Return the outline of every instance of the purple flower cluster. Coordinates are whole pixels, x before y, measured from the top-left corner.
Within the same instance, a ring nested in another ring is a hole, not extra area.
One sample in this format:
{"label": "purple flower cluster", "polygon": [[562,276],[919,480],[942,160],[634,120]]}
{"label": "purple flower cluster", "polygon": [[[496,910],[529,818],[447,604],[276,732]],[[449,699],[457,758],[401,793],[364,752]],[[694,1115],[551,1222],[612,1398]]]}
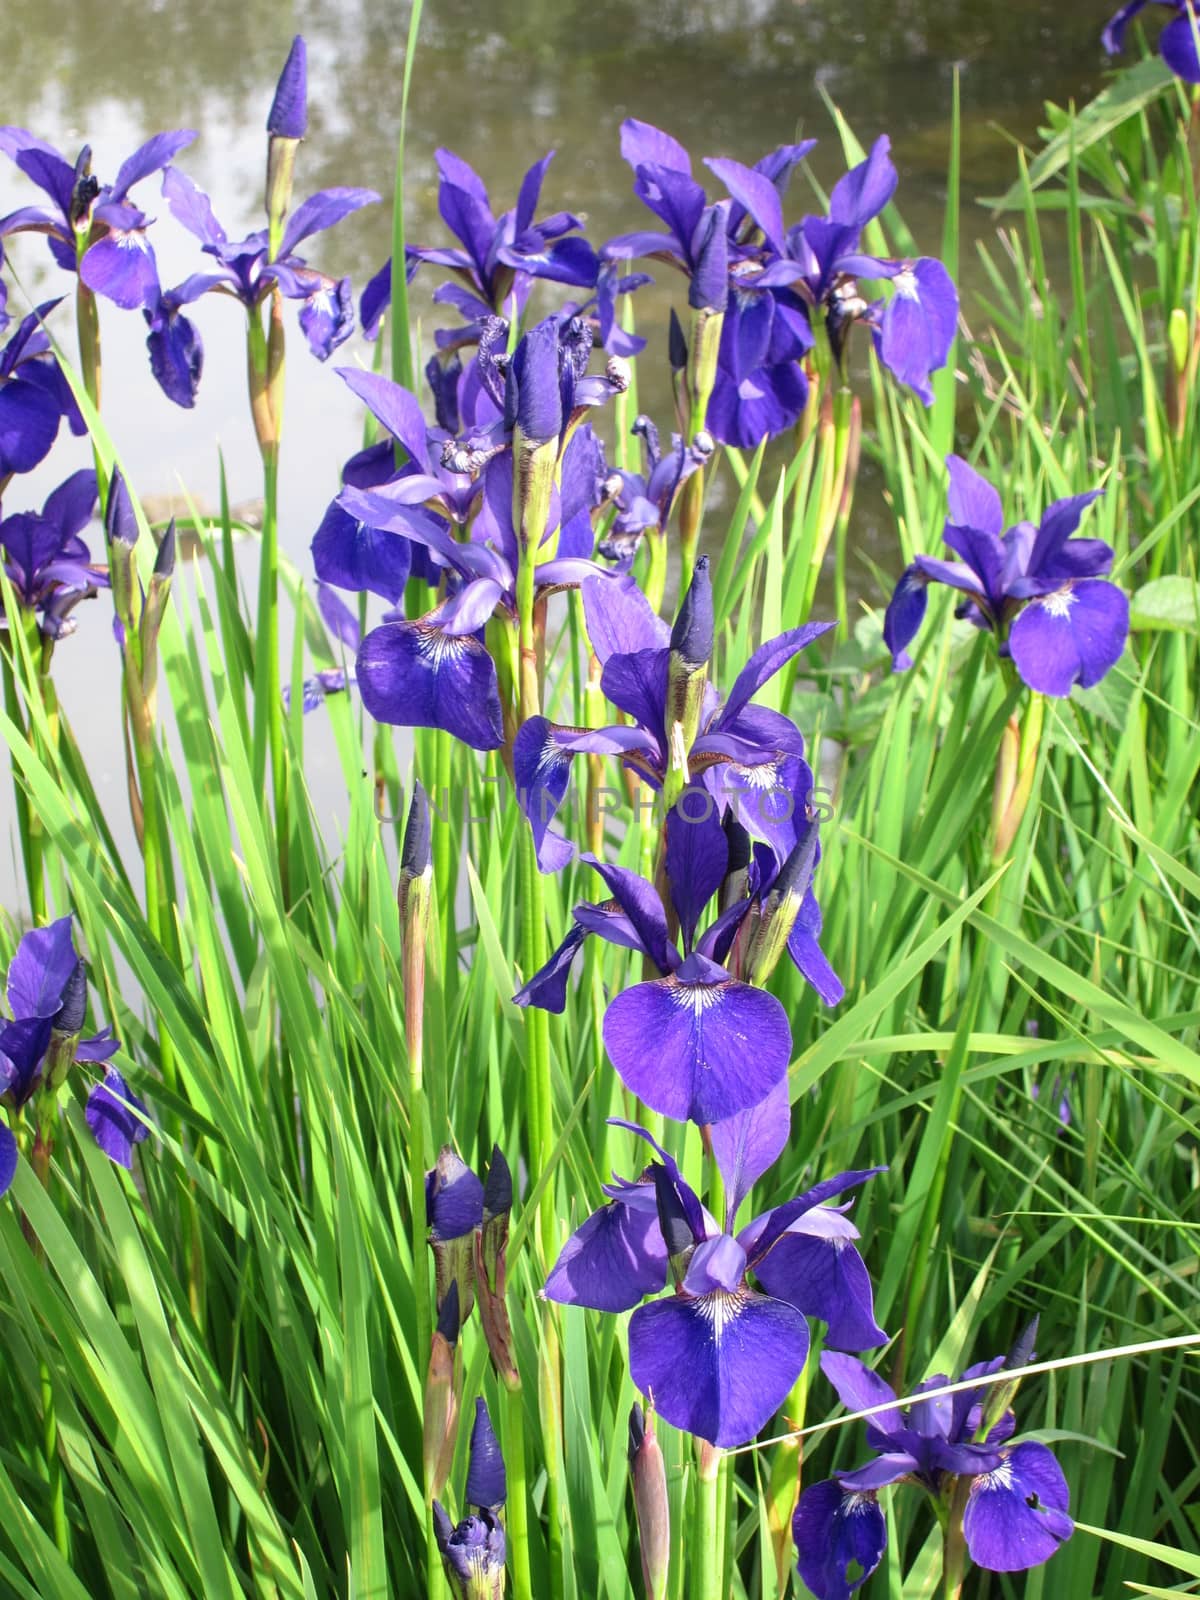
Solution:
{"label": "purple flower cluster", "polygon": [[[1194,84],[1200,83],[1200,51],[1197,46],[1197,28],[1200,21],[1194,0],[1154,0],[1158,4],[1163,4],[1173,14],[1162,29],[1158,41],[1158,50],[1170,70],[1183,81]],[[1111,17],[1102,34],[1103,47],[1111,55],[1116,55],[1123,49],[1128,26],[1151,0],[1129,0]]]}
{"label": "purple flower cluster", "polygon": [[[74,948],[70,915],[23,935],[8,969],[6,995],[11,1018],[0,1020],[0,1100],[14,1120],[30,1109],[34,1113],[37,1139],[45,1146],[52,1135],[58,1094],[73,1063],[102,1064],[108,1062],[120,1046],[107,1027],[91,1037],[82,1037],[87,993],[86,967]],[[133,1146],[147,1136],[146,1107],[130,1089],[121,1072],[110,1066],[88,1094],[86,1120],[101,1149],[116,1163],[131,1167]],[[18,1158],[18,1142],[12,1127],[0,1122],[0,1195],[6,1192],[14,1179]]]}
{"label": "purple flower cluster", "polygon": [[[874,1412],[867,1423],[867,1442],[877,1454],[864,1466],[807,1487],[801,1496],[792,1522],[801,1578],[818,1600],[846,1600],[877,1568],[887,1544],[886,1522],[878,1501],[878,1490],[898,1482],[914,1483],[939,1506],[941,1515],[959,1518],[968,1556],[980,1567],[995,1572],[1019,1572],[1047,1561],[1073,1532],[1067,1483],[1051,1450],[1037,1440],[1012,1441],[1016,1422],[1011,1410],[991,1404],[999,1391],[984,1385],[947,1395],[921,1396],[950,1386],[946,1375],[934,1375],[918,1386],[911,1404],[903,1405],[883,1379],[853,1357],[830,1350],[821,1356],[821,1367],[848,1409]],[[989,1377],[1031,1359],[1032,1351],[1019,1362],[1002,1356],[966,1369],[960,1382]]]}

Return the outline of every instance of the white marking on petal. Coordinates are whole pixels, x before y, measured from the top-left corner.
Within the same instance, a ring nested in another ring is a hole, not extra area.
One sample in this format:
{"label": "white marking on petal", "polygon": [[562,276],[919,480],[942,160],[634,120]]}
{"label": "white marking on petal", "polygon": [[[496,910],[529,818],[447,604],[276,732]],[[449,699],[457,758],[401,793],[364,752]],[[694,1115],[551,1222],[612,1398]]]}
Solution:
{"label": "white marking on petal", "polygon": [[1010,1491],[1013,1487],[1014,1476],[1011,1464],[1006,1457],[997,1468],[977,1476],[974,1487],[978,1492],[999,1491]]}
{"label": "white marking on petal", "polygon": [[874,1504],[877,1496],[871,1491],[856,1491],[845,1496],[843,1507],[845,1515],[850,1516],[861,1514]]}
{"label": "white marking on petal", "polygon": [[1070,584],[1040,599],[1039,604],[1050,616],[1056,619],[1062,619],[1067,617],[1072,606],[1078,602]]}
{"label": "white marking on petal", "polygon": [[743,1291],[731,1292],[717,1289],[698,1297],[693,1301],[700,1314],[710,1326],[714,1342],[719,1346],[726,1329],[741,1313],[749,1296]]}
{"label": "white marking on petal", "polygon": [[893,287],[896,293],[902,297],[919,301],[919,283],[915,273],[911,268],[905,268],[892,279]]}
{"label": "white marking on petal", "polygon": [[148,240],[142,230],[125,231],[117,230],[111,235],[120,249],[136,250],[147,254],[149,247]]}

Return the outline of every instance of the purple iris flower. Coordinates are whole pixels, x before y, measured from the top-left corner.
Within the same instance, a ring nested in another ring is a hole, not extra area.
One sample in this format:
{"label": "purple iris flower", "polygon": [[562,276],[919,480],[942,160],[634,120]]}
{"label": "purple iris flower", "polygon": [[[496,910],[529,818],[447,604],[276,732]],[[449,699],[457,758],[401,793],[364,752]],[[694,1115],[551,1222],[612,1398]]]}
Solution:
{"label": "purple iris flower", "polygon": [[[638,1125],[616,1121],[649,1143],[658,1157],[635,1182],[617,1178],[604,1191],[610,1199],[568,1239],[542,1290],[547,1299],[616,1313],[637,1307],[629,1326],[630,1377],[669,1422],[722,1448],[740,1445],[755,1435],[782,1404],[808,1358],[810,1314],[830,1324],[829,1339],[843,1335],[858,1349],[886,1341],[874,1321],[866,1269],[851,1241],[857,1234],[842,1212],[823,1203],[872,1176],[878,1169],[840,1174],[754,1219],[735,1236],[732,1230],[740,1203],[778,1155],[789,1133],[786,1086],[767,1103],[714,1128],[714,1149],[729,1197],[724,1230],[707,1213],[670,1156]],[[675,1295],[642,1306],[645,1297],[659,1294],[673,1279]],[[791,1250],[801,1240],[812,1247]]]}
{"label": "purple iris flower", "polygon": [[670,448],[665,452],[661,450],[658,431],[650,417],[639,415],[630,431],[641,440],[645,469],[642,473],[615,471],[604,484],[604,492],[618,513],[598,548],[601,556],[614,562],[619,573],[630,571],[646,530],[665,533],[670,516],[684,482],[710,459],[715,445],[710,434],[701,430],[688,445],[679,434],[672,434]]}
{"label": "purple iris flower", "polygon": [[83,468],[51,492],[40,513],[18,512],[0,521],[0,558],[20,604],[40,613],[39,626],[46,636],[57,639],[69,633],[75,625],[70,613],[79,602],[110,586],[106,569],[91,564],[90,552],[79,534],[91,518],[98,498],[95,471]]}
{"label": "purple iris flower", "polygon": [[[660,789],[670,761],[673,730],[667,630],[632,582],[583,583],[582,592],[589,639],[602,668],[602,693],[631,720],[594,731],[560,725],[541,717],[529,719],[518,733],[513,749],[519,798],[534,831],[542,870],[557,870],[570,856],[569,846],[549,827],[567,791],[572,761],[580,752],[617,756],[652,788]],[[787,716],[752,703],[754,695],[796,654],[833,626],[816,622],[793,629],[762,645],[741,670],[724,704],[711,684],[705,686],[698,734],[687,754],[689,772],[713,798],[706,808],[703,794],[688,802],[696,811],[733,806],[750,832],[771,842],[783,856],[795,841],[796,808],[786,797],[811,792],[813,776],[804,761],[803,736]],[[775,820],[775,797],[780,797],[780,819]]]}
{"label": "purple iris flower", "polygon": [[198,334],[181,309],[211,290],[234,297],[253,312],[277,285],[284,297],[301,303],[299,322],[313,354],[323,362],[353,331],[353,307],[348,278],[334,279],[308,266],[296,252],[303,240],[332,227],[363,206],[378,202],[379,195],[368,189],[339,187],[321,191],[309,197],[288,216],[278,250],[272,256],[267,228],[257,230],[243,239],[231,241],[215,215],[208,197],[182,172],[172,167],[163,176],[163,194],[174,217],[201,242],[202,249],[218,263],[216,272],[196,274],[146,306],[153,369],[168,396],[182,404],[191,404],[198,381]]}
{"label": "purple iris flower", "polygon": [[54,355],[42,322],[61,301],[53,300],[41,304],[18,324],[0,355],[0,487],[11,474],[29,472],[45,458],[56,439],[61,419],[65,417],[72,432],[80,436],[87,430],[72,393]]}
{"label": "purple iris flower", "polygon": [[[803,299],[813,317],[823,316],[834,355],[840,361],[851,325],[861,319],[871,328],[878,357],[893,375],[931,405],[930,374],[945,365],[954,338],[958,309],[957,289],[943,265],[930,257],[905,262],[874,257],[860,250],[861,231],[885,209],[899,178],[890,157],[890,142],[885,135],[877,140],[869,155],[834,185],[827,217],[807,217],[784,233],[779,253],[745,261],[738,287],[739,314],[748,324],[735,332],[739,343],[763,337],[753,329],[766,318],[761,304],[764,294],[778,294],[788,287]],[[710,163],[733,193],[741,195],[766,239],[778,239],[783,231],[778,199],[770,189],[748,187],[748,170],[729,162]],[[892,292],[886,299],[867,302],[858,293],[857,279],[889,280]]]}
{"label": "purple iris flower", "polygon": [[101,186],[91,174],[91,152],[86,146],[73,164],[42,139],[17,126],[0,127],[0,148],[53,202],[52,208],[25,207],[0,220],[0,237],[23,231],[43,232],[58,265],[71,272],[77,269],[84,284],[128,310],[154,302],[159,290],[156,260],[146,232],[151,221],[129,198],[129,192],[138,182],[165,168],[197,135],[187,130],[159,133],[141,146],[121,165],[113,184]]}
{"label": "purple iris flower", "polygon": [[912,665],[907,649],[924,619],[929,583],[944,583],[966,595],[960,613],[997,636],[1002,654],[1010,655],[1023,682],[1037,692],[1062,698],[1077,681],[1084,689],[1098,683],[1121,656],[1129,629],[1129,601],[1121,590],[1101,577],[1112,567],[1114,551],[1105,541],[1073,537],[1084,512],[1101,491],[1068,497],[1047,507],[1038,526],[1023,521],[1005,531],[999,493],[959,457],[950,456],[949,518],[943,537],[959,560],[951,561],[920,555],[902,576],[885,613],[884,637],[897,671]]}
{"label": "purple iris flower", "polygon": [[504,1592],[506,1541],[499,1515],[507,1496],[506,1473],[502,1454],[483,1398],[476,1399],[476,1413],[471,1435],[465,1498],[471,1510],[454,1526],[440,1501],[433,1501],[433,1521],[436,1540],[455,1600],[499,1600]]}
{"label": "purple iris flower", "polygon": [[591,576],[610,582],[610,575],[592,561],[591,509],[596,499],[598,441],[581,428],[586,410],[614,393],[614,379],[586,376],[591,334],[577,319],[550,318],[527,333],[507,364],[490,355],[471,364],[476,371],[488,366],[487,379],[467,394],[466,374],[452,405],[469,427],[460,439],[427,427],[415,396],[387,380],[360,372],[342,373],[409,457],[403,469],[394,471],[386,442],[356,459],[354,476],[327,514],[312,546],[320,578],[353,591],[371,590],[395,604],[413,567],[413,548],[421,552],[423,573],[439,589],[438,603],[423,617],[411,621],[394,610],[362,640],[355,674],[365,706],[377,720],[408,726],[439,727],[477,749],[498,748],[505,740],[495,665],[482,636],[490,617],[515,618],[518,539],[513,523],[513,460],[506,443],[517,426],[531,439],[559,440],[561,486],[552,491],[546,539],[556,544],[537,565],[539,594],[576,586]]}
{"label": "purple iris flower", "polygon": [[[673,809],[667,818],[665,866],[672,916],[679,928],[680,944],[671,937],[665,909],[654,886],[632,871],[584,855],[583,860],[599,874],[611,898],[575,906],[571,930],[543,968],[514,996],[515,1002],[561,1013],[573,961],[589,934],[640,953],[660,975],[627,988],[611,1001],[603,1019],[603,1039],[611,1061],[625,1085],[651,1108],[667,1116],[704,1125],[720,1122],[768,1099],[784,1081],[791,1055],[791,1031],[785,1010],[775,997],[738,976],[739,933],[760,910],[762,900],[752,879],[747,893],[735,884],[728,903],[702,934],[697,931],[709,903],[731,881],[728,834],[711,807],[693,818],[685,806]],[[842,987],[820,952],[811,918],[805,917],[799,941],[787,944],[794,963],[822,994],[840,1000]],[[812,894],[807,883],[797,891],[806,905]],[[522,766],[513,751],[519,783]]]}
{"label": "purple iris flower", "polygon": [[[1048,1560],[1073,1531],[1066,1480],[1050,1449],[1035,1440],[1013,1443],[1014,1413],[1006,1410],[982,1436],[988,1387],[925,1400],[921,1396],[950,1382],[938,1374],[918,1386],[912,1403],[903,1407],[885,1381],[852,1356],[831,1351],[822,1354],[820,1365],[846,1407],[856,1411],[888,1406],[867,1421],[867,1441],[878,1454],[866,1466],[809,1487],[801,1496],[792,1522],[802,1580],[819,1600],[843,1600],[873,1573],[886,1547],[886,1525],[876,1491],[899,1480],[913,1481],[944,1503],[950,1479],[970,1479],[962,1530],[970,1557],[979,1567],[1000,1572],[1022,1571]],[[963,1380],[994,1374],[1007,1364],[999,1357],[966,1369]]]}
{"label": "purple iris flower", "polygon": [[[1165,4],[1174,14],[1159,34],[1158,49],[1163,59],[1174,74],[1188,83],[1200,83],[1200,55],[1197,51],[1196,31],[1199,20],[1193,0],[1156,0],[1156,3]],[[1151,0],[1130,0],[1113,15],[1102,34],[1103,47],[1111,56],[1122,51],[1128,24]]]}
{"label": "purple iris flower", "polygon": [[[108,1028],[86,1039],[80,1037],[86,1013],[86,968],[74,948],[70,915],[41,928],[31,930],[22,937],[8,969],[6,996],[11,1019],[0,1019],[0,1102],[17,1114],[38,1094],[57,1095],[60,1080],[58,1073],[71,1062],[104,1063],[119,1047]],[[131,1117],[137,1131],[116,1131],[118,1110],[127,1115],[130,1104],[144,1113],[145,1108],[129,1091],[119,1074],[110,1069],[103,1082],[91,1089],[86,1116],[101,1148],[113,1159],[129,1166],[128,1145],[146,1136],[146,1127]],[[12,1128],[0,1122],[0,1195],[7,1191],[15,1173],[18,1151]]]}

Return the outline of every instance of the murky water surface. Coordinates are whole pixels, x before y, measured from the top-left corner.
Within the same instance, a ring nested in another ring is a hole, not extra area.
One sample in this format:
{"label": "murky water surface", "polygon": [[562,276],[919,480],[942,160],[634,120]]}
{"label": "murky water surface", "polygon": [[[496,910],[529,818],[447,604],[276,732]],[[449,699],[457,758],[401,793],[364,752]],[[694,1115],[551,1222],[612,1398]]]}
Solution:
{"label": "murky water surface", "polygon": [[[938,248],[953,71],[961,70],[964,130],[964,274],[969,295],[971,241],[991,231],[977,197],[998,192],[1013,177],[1012,149],[997,127],[1031,140],[1045,99],[1081,101],[1099,88],[1105,63],[1097,39],[1107,9],[1085,0],[665,0],[649,5],[616,0],[428,0],[410,107],[408,229],[413,241],[448,243],[437,212],[433,150],[448,144],[480,170],[498,211],[513,202],[524,168],[554,147],[542,208],[586,212],[592,242],[647,223],[618,150],[618,124],[630,114],[666,126],[694,152],[750,160],[799,133],[820,138],[812,172],[827,187],[843,168],[821,90],[840,105],[864,143],[888,131],[902,179],[897,201],[923,249]],[[201,133],[179,162],[209,194],[231,238],[260,225],[265,116],[274,80],[295,30],[309,40],[310,128],[298,162],[298,193],[333,184],[367,185],[390,196],[408,7],[378,0],[281,6],[256,0],[160,0],[14,0],[6,15],[3,120],[27,126],[70,154],[89,141],[101,179],[149,132],[186,125]],[[104,415],[142,495],[190,493],[208,507],[217,501],[217,445],[223,450],[233,501],[254,500],[260,479],[245,397],[242,310],[211,295],[194,310],[207,350],[200,400],[191,413],[172,407],[149,377],[141,318],[103,303]],[[338,378],[316,364],[295,335],[289,358],[281,527],[284,548],[307,576],[309,542],[345,459],[360,443],[361,412]],[[80,609],[81,629],[56,655],[56,677],[103,794],[122,807],[116,661],[104,601]],[[366,210],[310,250],[312,264],[363,282],[388,254],[387,206]],[[135,196],[159,222],[152,231],[164,284],[204,266],[198,244],[173,223],[151,179]],[[37,237],[25,236],[10,253],[27,289],[38,298],[70,288]],[[23,509],[89,456],[65,436],[40,473],[11,489],[4,510]],[[638,327],[660,349],[669,295],[662,287],[637,298]],[[0,163],[0,214],[38,198],[6,160]],[[423,269],[413,301],[429,344],[436,269]],[[789,218],[808,207],[803,174],[794,179]],[[859,535],[867,542],[886,535],[867,506]],[[335,354],[335,366],[364,353],[357,339]],[[66,306],[58,329],[71,338]]]}

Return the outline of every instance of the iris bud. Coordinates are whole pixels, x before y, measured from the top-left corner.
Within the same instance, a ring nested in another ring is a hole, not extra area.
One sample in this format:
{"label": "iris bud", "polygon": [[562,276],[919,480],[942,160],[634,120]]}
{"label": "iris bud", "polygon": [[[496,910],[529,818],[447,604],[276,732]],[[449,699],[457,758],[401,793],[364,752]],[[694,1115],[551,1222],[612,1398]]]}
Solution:
{"label": "iris bud", "polygon": [[415,779],[403,841],[397,897],[402,945],[402,963],[406,1028],[411,1058],[418,1059],[422,1041],[425,975],[425,954],[429,931],[432,901],[431,830],[428,803],[423,787]]}
{"label": "iris bud", "polygon": [[1036,1314],[1022,1331],[1004,1360],[1003,1370],[1014,1372],[1013,1378],[990,1387],[982,1408],[981,1423],[976,1436],[982,1440],[1010,1409],[1020,1383],[1020,1371],[1033,1360],[1039,1319]]}
{"label": "iris bud", "polygon": [[668,710],[667,725],[671,748],[669,780],[664,787],[664,801],[673,804],[689,779],[687,756],[698,733],[709,658],[712,652],[714,629],[713,603],[708,558],[703,555],[696,564],[692,579],[681,605],[671,634],[668,671]]}
{"label": "iris bud", "polygon": [[47,1092],[52,1095],[62,1086],[73,1063],[77,1042],[85,1020],[87,997],[87,967],[85,962],[78,960],[63,989],[59,1008],[53,1019],[50,1043],[43,1070],[43,1081]]}
{"label": "iris bud", "polygon": [[641,1561],[647,1600],[662,1600],[667,1591],[670,1550],[670,1517],[664,1457],[653,1427],[653,1412],[635,1403],[631,1410],[629,1428],[629,1456],[635,1511],[638,1526]]}
{"label": "iris bud", "polygon": [[272,260],[276,255],[291,198],[296,150],[306,131],[307,121],[306,47],[303,37],[296,35],[277,85],[267,122],[269,138],[266,184],[266,203]]}

